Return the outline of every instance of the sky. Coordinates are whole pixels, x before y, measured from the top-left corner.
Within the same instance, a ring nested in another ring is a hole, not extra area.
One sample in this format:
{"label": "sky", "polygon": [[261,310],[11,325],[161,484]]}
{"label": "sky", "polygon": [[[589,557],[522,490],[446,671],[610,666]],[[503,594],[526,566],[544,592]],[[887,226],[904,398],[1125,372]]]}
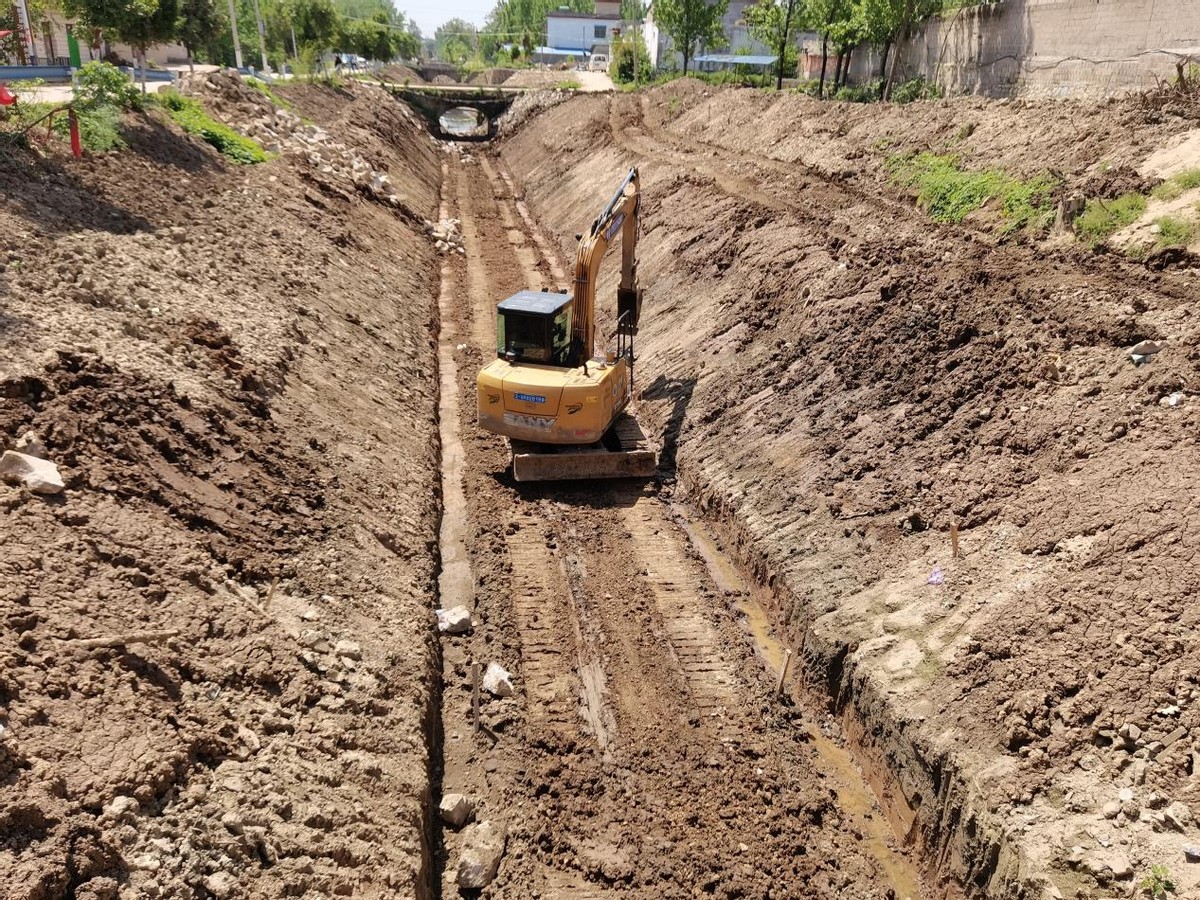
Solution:
{"label": "sky", "polygon": [[424,36],[432,37],[438,26],[455,17],[461,18],[482,28],[487,15],[495,5],[495,0],[394,0],[397,9],[416,22]]}

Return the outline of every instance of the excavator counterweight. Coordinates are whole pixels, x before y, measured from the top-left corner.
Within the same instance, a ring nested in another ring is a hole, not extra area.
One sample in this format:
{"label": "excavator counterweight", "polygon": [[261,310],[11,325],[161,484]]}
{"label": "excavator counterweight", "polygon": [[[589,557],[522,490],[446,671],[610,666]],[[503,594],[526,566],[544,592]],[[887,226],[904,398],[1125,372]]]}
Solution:
{"label": "excavator counterweight", "polygon": [[[579,238],[572,295],[525,290],[501,302],[496,309],[497,357],[478,374],[477,385],[478,421],[482,428],[510,438],[515,479],[521,481],[653,476],[656,466],[655,452],[628,409],[633,397],[634,342],[641,310],[642,295],[636,280],[636,249],[640,196],[637,170],[632,168],[587,233]],[[601,259],[619,235],[622,252],[621,280],[617,291],[616,327],[606,348],[596,353],[596,282]]]}

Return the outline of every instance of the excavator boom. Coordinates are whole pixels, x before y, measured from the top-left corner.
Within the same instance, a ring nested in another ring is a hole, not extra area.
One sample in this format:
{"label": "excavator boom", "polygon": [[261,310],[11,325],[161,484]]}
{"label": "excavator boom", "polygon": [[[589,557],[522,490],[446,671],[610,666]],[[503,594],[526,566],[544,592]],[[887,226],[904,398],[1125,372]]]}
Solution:
{"label": "excavator boom", "polygon": [[[514,476],[518,481],[650,476],[656,469],[656,456],[634,418],[626,411],[633,398],[634,343],[643,296],[637,285],[636,257],[640,204],[638,170],[631,169],[585,235],[580,235],[575,264],[572,296],[525,290],[499,303],[497,310],[497,356],[478,376],[478,420],[481,427],[509,438],[512,447]],[[616,327],[608,347],[596,354],[596,286],[600,265],[611,244],[619,238],[622,252],[621,278],[617,292]]]}

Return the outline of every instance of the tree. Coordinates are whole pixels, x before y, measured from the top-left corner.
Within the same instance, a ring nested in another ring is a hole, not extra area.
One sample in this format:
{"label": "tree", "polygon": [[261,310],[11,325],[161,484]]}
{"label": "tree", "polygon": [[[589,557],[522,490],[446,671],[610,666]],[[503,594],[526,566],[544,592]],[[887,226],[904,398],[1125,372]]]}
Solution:
{"label": "tree", "polygon": [[499,0],[486,19],[484,31],[496,37],[499,44],[525,44],[525,34],[531,35],[526,51],[540,44],[546,29],[546,19],[549,12],[561,7],[580,12],[590,12],[594,9],[592,0]]}
{"label": "tree", "polygon": [[613,43],[609,70],[616,83],[629,83],[648,78],[651,71],[650,59],[644,40],[640,34],[627,35],[623,34]]}
{"label": "tree", "polygon": [[658,0],[654,7],[656,19],[659,25],[672,39],[676,47],[683,55],[683,73],[687,74],[689,62],[700,46],[722,46],[725,42],[722,21],[728,6],[728,0]]}
{"label": "tree", "polygon": [[146,88],[146,68],[145,51],[151,46],[174,39],[178,25],[178,0],[64,0],[64,11],[86,27],[102,29],[134,48],[141,71],[143,92]]}
{"label": "tree", "polygon": [[874,41],[893,48],[881,99],[889,99],[894,81],[899,41],[914,32],[917,27],[942,10],[944,0],[859,0],[864,22],[864,30]]}
{"label": "tree", "polygon": [[761,43],[778,49],[777,72],[777,90],[781,90],[785,70],[794,71],[798,60],[798,52],[794,43],[790,40],[792,29],[803,10],[796,10],[797,0],[762,0],[746,8],[744,15],[752,37]]}
{"label": "tree", "polygon": [[198,50],[208,44],[213,35],[224,30],[227,20],[217,7],[213,0],[180,0],[179,19],[177,30],[178,38],[187,51],[189,66],[194,72],[194,60]]}
{"label": "tree", "polygon": [[436,29],[434,37],[434,54],[437,59],[457,65],[463,65],[474,53],[473,39],[476,32],[476,27],[460,18],[452,18]]}
{"label": "tree", "polygon": [[858,0],[807,0],[807,24],[822,36],[822,62],[817,97],[823,97],[827,66],[829,41],[832,31],[836,32],[839,24],[854,17],[858,10]]}

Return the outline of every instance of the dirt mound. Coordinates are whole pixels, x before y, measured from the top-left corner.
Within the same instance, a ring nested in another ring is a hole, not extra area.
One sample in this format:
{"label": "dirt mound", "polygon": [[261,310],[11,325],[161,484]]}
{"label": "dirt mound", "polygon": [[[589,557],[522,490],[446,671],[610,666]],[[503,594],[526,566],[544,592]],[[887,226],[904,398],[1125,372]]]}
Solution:
{"label": "dirt mound", "polygon": [[383,68],[381,72],[382,79],[388,81],[400,84],[422,85],[427,84],[420,74],[406,65],[398,63],[393,63]]}
{"label": "dirt mound", "polygon": [[[436,251],[407,211],[292,155],[258,167],[236,168],[156,115],[127,122],[130,150],[76,163],[13,156],[0,173],[0,222],[11,243],[0,273],[5,298],[0,313],[0,447],[34,431],[66,480],[66,492],[48,499],[0,485],[0,610],[9,626],[0,636],[0,761],[7,787],[0,804],[7,839],[0,851],[0,882],[12,898],[370,894],[390,889],[419,896],[428,877],[428,755],[423,733],[433,694],[426,600],[433,580],[435,436],[430,286]],[[388,171],[413,212],[433,213],[440,161],[424,133],[389,117],[389,101],[355,89],[346,121],[381,121],[379,131],[351,126],[353,152]],[[246,129],[263,111],[254,94],[218,85],[206,94],[207,108]]]}
{"label": "dirt mound", "polygon": [[478,73],[470,79],[470,84],[475,85],[484,85],[497,86],[506,83],[513,75],[518,70],[507,68],[491,68]]}
{"label": "dirt mound", "polygon": [[537,88],[553,88],[562,82],[571,80],[572,73],[564,70],[532,69],[518,70],[504,82],[506,87]]}
{"label": "dirt mound", "polygon": [[[968,100],[900,107],[838,105],[752,91],[712,91],[683,86],[559,105],[507,143],[503,152],[535,208],[569,245],[594,203],[631,163],[642,167],[647,235],[638,268],[648,296],[639,349],[643,405],[655,418],[682,486],[726,526],[746,565],[775,596],[777,621],[847,704],[857,697],[877,752],[899,762],[897,791],[934,848],[966,840],[947,770],[984,779],[958,878],[1003,881],[1014,873],[968,871],[992,834],[1026,828],[1020,850],[1035,863],[1021,878],[1058,880],[1063,891],[1103,854],[1117,833],[1139,872],[1162,858],[1177,866],[1179,840],[1160,810],[1177,801],[1188,823],[1200,808],[1192,791],[1200,650],[1189,638],[1196,581],[1190,530],[1200,476],[1193,449],[1200,404],[1191,394],[1200,374],[1187,273],[1153,274],[1124,260],[1014,244],[968,227],[935,226],[891,188],[885,162],[891,153],[959,146],[976,163],[1025,174],[1053,168],[1081,182],[1111,159],[1133,159],[1189,125],[1178,119],[1131,131],[1137,104],[1012,104]],[[1128,349],[1147,338],[1167,348],[1138,366]],[[1105,819],[1120,790],[1131,791],[1137,802]],[[950,525],[961,528],[962,559],[951,557]]]}
{"label": "dirt mound", "polygon": [[519,95],[497,121],[497,134],[503,136],[514,134],[527,122],[547,110],[575,96],[572,91],[540,90]]}

